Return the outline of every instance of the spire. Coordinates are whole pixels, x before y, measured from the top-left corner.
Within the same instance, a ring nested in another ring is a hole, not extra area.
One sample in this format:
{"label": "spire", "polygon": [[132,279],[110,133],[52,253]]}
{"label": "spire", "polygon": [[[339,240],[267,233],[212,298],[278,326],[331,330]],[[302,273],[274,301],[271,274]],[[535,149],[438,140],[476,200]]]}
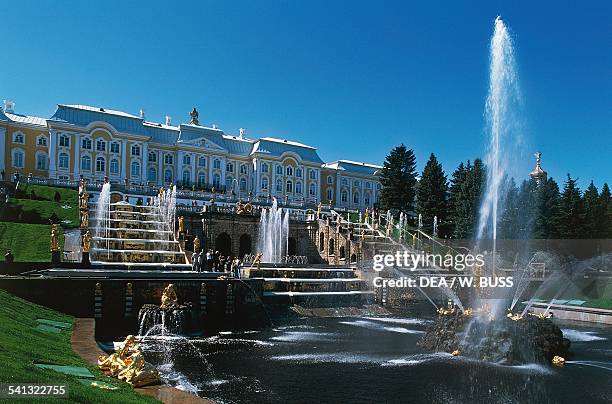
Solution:
{"label": "spire", "polygon": [[530,173],[530,177],[535,180],[538,184],[539,185],[543,181],[545,181],[547,176],[547,172],[542,169],[541,166],[541,157],[542,153],[538,151],[533,155],[536,157],[536,166],[534,170]]}

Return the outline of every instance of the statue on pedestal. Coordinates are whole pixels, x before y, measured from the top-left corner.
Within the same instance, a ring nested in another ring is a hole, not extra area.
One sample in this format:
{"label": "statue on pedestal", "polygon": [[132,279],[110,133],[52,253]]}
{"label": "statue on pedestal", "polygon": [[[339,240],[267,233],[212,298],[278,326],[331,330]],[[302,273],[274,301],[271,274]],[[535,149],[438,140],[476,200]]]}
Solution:
{"label": "statue on pedestal", "polygon": [[84,191],[79,195],[79,208],[82,210],[87,210],[88,208],[88,193]]}
{"label": "statue on pedestal", "polygon": [[196,236],[194,239],[194,252],[197,253],[200,251],[201,242],[200,241],[198,237]]}
{"label": "statue on pedestal", "polygon": [[181,234],[185,232],[184,218],[183,216],[179,216],[178,219],[178,233]]}
{"label": "statue on pedestal", "polygon": [[164,290],[162,296],[161,302],[161,306],[160,306],[162,309],[169,308],[176,306],[178,306],[178,300],[175,289],[174,284],[169,284]]}
{"label": "statue on pedestal", "polygon": [[86,253],[89,253],[91,246],[91,244],[92,238],[89,230],[87,230],[83,236],[83,249],[82,251]]}
{"label": "statue on pedestal", "polygon": [[87,229],[88,227],[89,215],[88,210],[82,210],[81,213],[81,223],[80,225],[81,229]]}
{"label": "statue on pedestal", "polygon": [[60,251],[59,242],[59,224],[55,223],[51,225],[51,235],[50,250],[53,252],[58,252]]}

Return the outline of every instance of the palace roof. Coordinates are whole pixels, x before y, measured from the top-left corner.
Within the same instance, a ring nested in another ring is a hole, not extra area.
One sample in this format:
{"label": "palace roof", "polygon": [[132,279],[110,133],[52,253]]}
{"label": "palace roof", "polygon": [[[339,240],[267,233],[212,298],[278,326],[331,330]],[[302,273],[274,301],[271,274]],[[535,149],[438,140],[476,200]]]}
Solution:
{"label": "palace roof", "polygon": [[324,164],[323,167],[332,169],[365,175],[374,175],[378,173],[382,168],[382,166],[360,162],[357,162],[349,160],[340,160],[333,162]]}

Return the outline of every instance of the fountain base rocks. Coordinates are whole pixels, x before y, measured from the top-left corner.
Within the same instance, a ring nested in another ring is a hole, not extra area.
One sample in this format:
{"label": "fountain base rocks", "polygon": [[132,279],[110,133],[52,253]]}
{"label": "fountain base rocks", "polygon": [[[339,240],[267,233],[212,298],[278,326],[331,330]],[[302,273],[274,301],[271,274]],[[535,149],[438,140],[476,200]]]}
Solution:
{"label": "fountain base rocks", "polygon": [[554,357],[567,357],[570,341],[562,337],[563,333],[550,319],[530,314],[524,317],[511,314],[507,316],[496,318],[485,310],[473,311],[469,309],[464,313],[454,309],[441,309],[438,318],[427,330],[425,334],[418,344],[423,348],[434,351],[442,351],[475,359],[506,365],[514,365],[532,363],[554,363]]}
{"label": "fountain base rocks", "polygon": [[100,355],[98,359],[98,367],[110,376],[115,377],[128,383],[134,387],[140,387],[157,384],[161,383],[159,372],[150,364],[145,361],[142,352],[139,347],[135,342],[135,337],[130,334],[116,351],[116,352],[108,356]]}
{"label": "fountain base rocks", "polygon": [[143,305],[139,312],[139,335],[144,335],[152,333],[164,333],[168,332],[174,334],[185,335],[193,331],[192,322],[193,324],[191,312],[192,307],[190,303],[178,304],[176,292],[174,284],[169,284],[163,292],[160,306],[152,304],[147,304]]}

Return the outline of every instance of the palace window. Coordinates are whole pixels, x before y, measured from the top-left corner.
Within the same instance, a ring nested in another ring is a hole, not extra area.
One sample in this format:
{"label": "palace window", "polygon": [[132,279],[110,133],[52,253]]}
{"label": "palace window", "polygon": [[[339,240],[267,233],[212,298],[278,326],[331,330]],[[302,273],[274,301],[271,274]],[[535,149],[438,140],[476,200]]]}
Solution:
{"label": "palace window", "polygon": [[198,166],[201,167],[206,167],[207,163],[207,161],[206,157],[199,157],[198,162]]}
{"label": "palace window", "polygon": [[191,156],[189,154],[185,154],[183,157],[183,165],[190,165],[191,163]]}
{"label": "palace window", "polygon": [[288,176],[292,176],[293,174],[293,167],[289,166],[287,166],[286,169],[286,175]]}
{"label": "palace window", "polygon": [[96,142],[96,151],[103,152],[107,151],[106,150],[106,141],[103,139],[98,139]]}
{"label": "palace window", "polygon": [[173,181],[173,177],[172,170],[170,169],[166,169],[164,173],[164,182],[167,184],[172,182]]}
{"label": "palace window", "polygon": [[44,153],[40,152],[36,154],[36,169],[39,170],[47,170],[48,166],[48,158],[46,153]]}
{"label": "palace window", "polygon": [[292,193],[293,191],[293,184],[291,180],[288,180],[286,184],[286,192],[288,193]]}
{"label": "palace window", "polygon": [[381,189],[381,185],[382,184],[378,183],[376,185],[377,190],[380,190]]}
{"label": "palace window", "polygon": [[316,194],[315,184],[313,183],[311,183],[309,187],[309,195],[311,196],[315,196]]}
{"label": "palace window", "polygon": [[105,164],[105,158],[103,157],[98,157],[96,160],[96,166],[95,164],[96,172],[101,173],[105,172],[106,171]]}
{"label": "palace window", "polygon": [[25,142],[24,135],[22,132],[15,132],[13,136],[13,143],[22,144],[26,143]]}
{"label": "palace window", "polygon": [[360,182],[357,180],[355,180],[353,184],[353,186],[358,188],[359,186],[360,188]]}
{"label": "palace window", "polygon": [[17,149],[13,151],[12,162],[13,160],[13,167],[18,168],[23,168],[24,166],[24,153],[21,149]]}
{"label": "palace window", "polygon": [[206,175],[204,172],[200,172],[198,175],[198,186],[202,188],[203,187],[206,185]]}
{"label": "palace window", "polygon": [[88,156],[86,155],[81,157],[81,170],[84,171],[91,171],[91,158]]}
{"label": "palace window", "polygon": [[369,193],[366,193],[364,197],[364,202],[366,206],[370,206],[370,197]]}
{"label": "palace window", "polygon": [[371,187],[372,187],[370,182],[368,180],[366,183],[365,181],[365,186],[367,189],[371,189]]}
{"label": "palace window", "polygon": [[264,173],[268,173],[269,169],[268,163],[262,163],[261,166],[261,172]]}
{"label": "palace window", "polygon": [[233,178],[231,176],[227,176],[229,177],[226,177],[225,184],[226,190],[234,190]]}
{"label": "palace window", "polygon": [[248,168],[246,164],[241,164],[240,167],[240,173],[243,174],[247,174],[248,172]]}
{"label": "palace window", "polygon": [[240,181],[240,185],[239,187],[241,192],[246,192],[247,186],[247,182],[245,178],[241,178]]}
{"label": "palace window", "polygon": [[140,146],[136,144],[135,144],[131,146],[131,155],[134,156],[140,156]]}
{"label": "palace window", "polygon": [[59,168],[62,169],[68,169],[69,167],[69,155],[65,153],[60,153],[59,158]]}
{"label": "palace window", "polygon": [[333,196],[333,190],[330,188],[328,188],[327,191],[327,200],[330,201],[332,200]]}
{"label": "palace window", "polygon": [[220,186],[221,181],[220,176],[219,174],[214,174],[213,179],[213,187],[217,188],[217,190]]}
{"label": "palace window", "polygon": [[348,179],[346,178],[342,178],[341,183],[342,185],[347,186],[348,186]]}
{"label": "palace window", "polygon": [[356,191],[353,195],[353,203],[355,204],[359,204],[359,193],[357,192]]}
{"label": "palace window", "polygon": [[156,162],[157,160],[157,153],[155,152],[149,152],[148,155],[148,161],[151,162]]}
{"label": "palace window", "polygon": [[327,179],[327,184],[333,184],[333,176],[329,175],[328,177],[327,175],[326,181]]}
{"label": "palace window", "polygon": [[[172,165],[173,163],[173,155],[168,153],[164,155],[164,163],[168,165]],[[170,181],[166,181],[166,182],[170,182],[171,180]]]}
{"label": "palace window", "polygon": [[296,168],[296,170],[295,174],[297,178],[302,178],[302,169],[300,168]]}
{"label": "palace window", "polygon": [[190,171],[186,170],[184,170],[182,174],[182,180],[183,186],[189,186],[191,176]]}
{"label": "palace window", "polygon": [[110,174],[113,175],[119,175],[119,160],[115,159],[112,159],[110,162]]}
{"label": "palace window", "polygon": [[295,192],[298,194],[301,194],[302,192],[302,182],[297,180],[295,188]]}
{"label": "palace window", "polygon": [[149,167],[148,169],[147,176],[147,180],[154,183],[155,182],[157,181],[157,172],[155,168],[153,167]]}
{"label": "palace window", "polygon": [[348,199],[348,196],[346,191],[342,191],[341,196],[341,201],[342,203],[346,203]]}
{"label": "palace window", "polygon": [[263,177],[261,181],[261,188],[267,191],[269,183],[267,177]]}
{"label": "palace window", "polygon": [[42,135],[40,135],[37,139],[37,145],[40,146],[46,147],[47,145],[47,140],[46,136]]}
{"label": "palace window", "polygon": [[277,179],[276,182],[276,192],[281,193],[283,190],[283,184],[281,179]]}
{"label": "palace window", "polygon": [[280,165],[276,165],[276,174],[279,175],[283,175],[283,167]]}
{"label": "palace window", "polygon": [[213,163],[213,168],[216,169],[220,169],[221,167],[221,161],[219,159],[215,159]]}
{"label": "palace window", "polygon": [[226,167],[227,172],[233,173],[234,169],[234,164],[231,162],[227,162]]}
{"label": "palace window", "polygon": [[59,141],[59,145],[63,147],[70,147],[70,140],[69,136],[63,134],[63,135],[60,136]]}
{"label": "palace window", "polygon": [[117,142],[112,142],[110,146],[110,152],[112,153],[119,154],[120,152],[120,144]]}
{"label": "palace window", "polygon": [[133,178],[139,178],[141,174],[140,171],[140,163],[137,161],[132,161],[130,167],[130,177]]}
{"label": "palace window", "polygon": [[309,174],[310,179],[314,180],[315,178],[316,180],[316,173],[314,169],[310,169]]}
{"label": "palace window", "polygon": [[92,140],[89,138],[84,138],[82,139],[81,148],[87,150],[91,150],[92,148]]}

